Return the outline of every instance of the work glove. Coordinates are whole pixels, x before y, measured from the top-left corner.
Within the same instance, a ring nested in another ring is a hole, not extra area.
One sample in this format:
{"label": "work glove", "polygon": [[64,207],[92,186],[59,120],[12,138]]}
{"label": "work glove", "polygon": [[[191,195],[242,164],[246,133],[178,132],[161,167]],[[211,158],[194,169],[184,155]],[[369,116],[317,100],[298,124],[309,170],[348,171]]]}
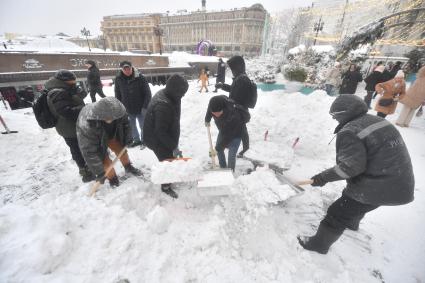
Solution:
{"label": "work glove", "polygon": [[182,152],[183,151],[179,150],[179,148],[177,148],[173,150],[173,157],[176,158],[180,157],[180,158],[184,157],[182,156]]}
{"label": "work glove", "polygon": [[223,87],[223,83],[220,82],[215,84],[215,88],[220,89]]}
{"label": "work glove", "polygon": [[311,178],[313,181],[313,183],[311,185],[316,187],[317,186],[321,187],[325,185],[328,182],[324,180],[321,174],[318,174],[316,175]]}
{"label": "work glove", "polygon": [[98,174],[96,177],[96,182],[99,182],[100,184],[104,184],[104,183],[107,178],[105,175],[105,173],[101,173],[103,174]]}
{"label": "work glove", "polygon": [[217,152],[213,149],[212,148],[209,152],[209,157],[215,157],[217,154]]}
{"label": "work glove", "polygon": [[210,127],[210,122],[205,122],[205,126],[208,127]]}

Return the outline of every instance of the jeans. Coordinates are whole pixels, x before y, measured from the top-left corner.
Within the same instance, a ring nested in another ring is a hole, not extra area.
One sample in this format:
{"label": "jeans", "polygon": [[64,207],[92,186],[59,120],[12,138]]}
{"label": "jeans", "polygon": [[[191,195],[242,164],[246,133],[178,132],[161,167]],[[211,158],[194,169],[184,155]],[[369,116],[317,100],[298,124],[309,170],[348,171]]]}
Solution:
{"label": "jeans", "polygon": [[[135,142],[139,142],[139,141],[143,143],[143,128],[144,118],[146,110],[144,109],[142,109],[141,113],[137,114],[128,114],[129,117],[129,121],[131,129],[133,140]],[[137,128],[136,119],[138,122],[140,130],[140,135]]]}
{"label": "jeans", "polygon": [[[231,168],[233,172],[234,171],[236,162],[236,157],[237,151],[241,142],[241,138],[239,137],[240,138],[235,138],[231,141],[227,147],[228,147],[228,164],[226,164],[226,161],[224,152],[224,148],[219,150],[217,150],[217,154],[219,162],[220,167],[223,168]],[[221,137],[219,132],[219,136],[217,138],[218,141]]]}

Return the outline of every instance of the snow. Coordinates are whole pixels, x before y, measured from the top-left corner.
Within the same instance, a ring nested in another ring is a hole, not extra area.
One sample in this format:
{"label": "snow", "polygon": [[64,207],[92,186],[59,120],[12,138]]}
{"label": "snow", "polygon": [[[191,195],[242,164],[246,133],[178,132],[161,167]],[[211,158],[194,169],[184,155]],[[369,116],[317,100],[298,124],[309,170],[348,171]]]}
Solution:
{"label": "snow", "polygon": [[[169,60],[169,65],[173,67],[177,67],[188,66],[187,62],[213,62],[217,63],[220,57],[214,56],[203,56],[196,54],[191,54],[184,52],[179,51],[175,51],[171,53],[164,53],[162,54],[168,56]],[[222,58],[225,63],[227,59],[223,58]]]}
{"label": "snow", "polygon": [[191,159],[189,160],[180,160],[157,162],[152,166],[151,181],[155,184],[161,184],[177,182],[186,182],[197,181],[200,177],[202,168],[201,167],[201,163],[197,160]]}
{"label": "snow", "polygon": [[288,50],[288,54],[294,55],[300,53],[300,52],[304,52],[306,50],[306,46],[302,44],[300,45],[299,45]]}
{"label": "snow", "polygon": [[[94,199],[87,196],[92,184],[82,184],[77,169],[62,138],[58,136],[54,129],[40,130],[30,109],[8,111],[0,104],[1,115],[11,130],[19,130],[17,134],[1,135],[0,196],[0,282],[116,282],[127,279],[131,282],[397,282],[423,282],[425,278],[424,260],[425,250],[425,206],[425,186],[423,141],[425,137],[425,121],[423,117],[414,119],[410,128],[399,128],[411,154],[416,178],[415,201],[405,206],[382,207],[368,214],[362,221],[358,232],[346,231],[325,256],[303,250],[297,243],[296,236],[313,234],[331,202],[341,194],[345,182],[331,183],[322,188],[305,187],[305,193],[296,194],[286,185],[280,183],[269,168],[260,168],[248,175],[237,174],[231,195],[224,197],[199,196],[195,188],[188,185],[177,186],[179,199],[173,200],[160,191],[160,186],[136,177],[121,178],[125,173],[121,165],[114,166],[122,184],[115,190],[106,185],[102,186]],[[335,124],[327,112],[333,100],[322,91],[315,91],[309,96],[281,91],[263,92],[259,90],[257,106],[251,113],[252,118],[248,126],[252,148],[246,153],[249,157],[284,166],[291,165],[286,175],[293,180],[304,180],[335,163],[335,142],[330,142]],[[211,94],[198,94],[196,81],[191,81],[189,90],[182,102],[180,149],[184,155],[198,161],[201,168],[209,166],[209,147],[204,122],[205,113]],[[128,153],[133,164],[150,177],[152,166],[158,163],[154,154],[148,149],[131,148]],[[237,159],[236,172],[246,166],[248,161]],[[104,87],[106,95],[113,95],[113,87]],[[358,95],[364,95],[364,85],[358,85]],[[218,134],[214,125],[211,129],[214,140]],[[297,137],[301,139],[293,150],[292,144]],[[153,94],[159,90],[160,86],[151,86]],[[397,117],[396,113],[387,118],[393,122]],[[268,130],[268,139],[264,142],[264,133]]]}

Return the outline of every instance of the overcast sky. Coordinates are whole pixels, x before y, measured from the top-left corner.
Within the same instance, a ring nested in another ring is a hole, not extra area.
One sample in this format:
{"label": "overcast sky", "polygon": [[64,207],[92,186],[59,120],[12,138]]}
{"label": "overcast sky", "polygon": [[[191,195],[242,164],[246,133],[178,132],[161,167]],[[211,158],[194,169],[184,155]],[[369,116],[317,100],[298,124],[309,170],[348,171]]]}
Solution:
{"label": "overcast sky", "polygon": [[[62,0],[0,0],[0,34],[8,32],[27,34],[55,34],[59,32],[64,32],[70,35],[79,35],[82,28],[85,27],[90,30],[91,34],[100,34],[100,23],[103,16],[109,15],[135,13],[165,12],[169,11],[172,13],[185,8],[189,11],[194,11],[201,8],[201,0],[131,0],[70,0],[66,1]],[[207,10],[215,10],[228,9],[251,6],[252,4],[260,3],[271,13],[290,8],[311,5],[312,0],[220,0],[208,1],[206,3]]]}

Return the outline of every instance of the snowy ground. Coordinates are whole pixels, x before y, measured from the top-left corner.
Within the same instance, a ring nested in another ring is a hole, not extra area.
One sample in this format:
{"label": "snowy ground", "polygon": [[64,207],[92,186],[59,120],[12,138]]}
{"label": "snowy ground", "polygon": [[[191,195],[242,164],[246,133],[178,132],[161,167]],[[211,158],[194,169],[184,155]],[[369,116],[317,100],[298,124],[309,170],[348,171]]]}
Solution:
{"label": "snowy ground", "polygon": [[[175,201],[160,193],[159,186],[135,177],[126,178],[116,190],[104,185],[95,198],[86,197],[91,184],[82,184],[67,147],[54,130],[40,130],[30,109],[7,111],[1,108],[1,114],[12,130],[19,130],[18,134],[0,135],[1,161],[0,172],[0,282],[116,282],[126,277],[132,282],[413,282],[425,282],[425,206],[425,153],[423,147],[425,136],[425,118],[415,118],[410,128],[399,128],[411,153],[416,179],[415,201],[408,205],[396,207],[383,207],[367,215],[361,224],[359,232],[347,231],[325,256],[303,250],[297,243],[296,234],[313,234],[328,205],[339,196],[345,183],[339,181],[320,188],[306,187],[306,192],[289,199],[282,204],[274,191],[290,189],[280,184],[270,170],[262,169],[249,175],[239,176],[232,190],[237,194],[224,198],[198,196],[196,188],[183,186],[178,191],[180,198]],[[287,175],[296,180],[308,178],[323,169],[333,165],[335,152],[334,141],[329,145],[336,124],[327,113],[333,99],[320,90],[308,96],[278,91],[264,93],[260,91],[256,109],[252,111],[252,119],[248,126],[251,138],[251,149],[248,156],[269,161],[283,166],[292,165]],[[189,91],[182,103],[182,126],[180,147],[185,155],[195,158],[205,165],[209,161],[207,136],[203,121],[207,104],[211,94],[198,94],[196,82],[191,82]],[[152,151],[135,148],[129,150],[131,160],[149,176],[151,167],[156,161]],[[247,161],[237,160],[238,171],[251,165]],[[297,136],[301,140],[293,152],[291,146]],[[125,175],[121,165],[115,167],[120,176]],[[112,88],[105,88],[107,95],[113,95]],[[268,129],[268,140],[264,142],[264,134]],[[213,126],[213,137],[218,133]],[[393,122],[396,115],[387,118]],[[152,87],[154,93],[160,87]]]}

